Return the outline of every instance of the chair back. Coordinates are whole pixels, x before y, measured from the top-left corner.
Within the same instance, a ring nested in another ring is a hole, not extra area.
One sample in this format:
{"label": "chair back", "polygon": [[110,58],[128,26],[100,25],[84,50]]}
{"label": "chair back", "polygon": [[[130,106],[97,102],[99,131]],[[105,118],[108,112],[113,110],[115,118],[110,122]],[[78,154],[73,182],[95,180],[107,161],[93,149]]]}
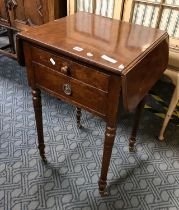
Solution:
{"label": "chair back", "polygon": [[124,0],[69,0],[67,1],[68,9],[68,15],[72,14],[79,11],[83,11],[88,12],[107,17],[117,19],[121,19],[122,15],[122,9],[124,4]]}

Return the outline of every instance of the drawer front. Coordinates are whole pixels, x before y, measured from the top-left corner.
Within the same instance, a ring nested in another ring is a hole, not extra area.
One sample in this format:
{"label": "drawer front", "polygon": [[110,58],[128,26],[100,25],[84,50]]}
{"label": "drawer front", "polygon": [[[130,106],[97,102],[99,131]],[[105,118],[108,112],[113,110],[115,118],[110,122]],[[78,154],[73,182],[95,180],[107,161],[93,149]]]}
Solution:
{"label": "drawer front", "polygon": [[104,73],[97,71],[93,69],[79,64],[61,57],[54,54],[38,48],[34,47],[32,47],[32,60],[36,62],[46,66],[58,72],[60,72],[72,78],[74,78],[85,83],[107,92],[108,90],[109,82],[109,78],[110,76]]}
{"label": "drawer front", "polygon": [[73,103],[77,103],[83,106],[104,116],[106,115],[107,105],[107,93],[105,92],[90,86],[79,81],[64,75],[60,73],[56,72],[49,68],[39,64],[33,62],[34,77],[36,85],[41,87],[45,89],[51,93],[64,99],[68,102]]}

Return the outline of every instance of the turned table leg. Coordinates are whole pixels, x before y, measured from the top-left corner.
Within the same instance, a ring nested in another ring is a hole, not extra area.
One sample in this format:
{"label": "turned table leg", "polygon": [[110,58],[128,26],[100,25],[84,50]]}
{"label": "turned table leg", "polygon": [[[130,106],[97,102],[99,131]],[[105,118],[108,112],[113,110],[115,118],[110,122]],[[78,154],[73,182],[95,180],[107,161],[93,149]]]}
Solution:
{"label": "turned table leg", "polygon": [[136,137],[139,125],[140,117],[145,104],[146,98],[145,96],[142,101],[141,101],[137,107],[134,118],[134,122],[132,130],[131,137],[129,139],[129,150],[130,152],[134,152],[136,149],[135,150]]}
{"label": "turned table leg", "polygon": [[99,192],[103,197],[103,195],[107,195],[106,189],[107,181],[107,175],[110,162],[111,155],[116,133],[116,128],[117,127],[113,128],[107,126],[105,134],[105,139],[104,143],[103,156],[102,162],[101,175],[98,183],[99,187]]}
{"label": "turned table leg", "polygon": [[80,121],[81,123],[81,108],[76,107],[76,115],[77,123],[77,127],[80,128],[82,127]]}
{"label": "turned table leg", "polygon": [[45,156],[45,146],[44,141],[43,130],[42,113],[41,96],[41,91],[36,89],[34,90],[32,90],[32,95],[33,103],[35,114],[36,123],[38,138],[38,147],[40,154],[41,157],[44,162],[48,161],[47,160]]}
{"label": "turned table leg", "polygon": [[107,185],[107,177],[110,161],[115,138],[116,134],[117,125],[120,101],[121,87],[121,83],[120,85],[121,79],[120,81],[118,77],[111,76],[111,78],[109,86],[110,91],[109,92],[107,102],[108,100],[107,108],[106,123],[107,121],[106,127],[103,152],[102,162],[101,173],[98,184],[99,188],[99,193],[103,196],[107,195],[106,187]]}

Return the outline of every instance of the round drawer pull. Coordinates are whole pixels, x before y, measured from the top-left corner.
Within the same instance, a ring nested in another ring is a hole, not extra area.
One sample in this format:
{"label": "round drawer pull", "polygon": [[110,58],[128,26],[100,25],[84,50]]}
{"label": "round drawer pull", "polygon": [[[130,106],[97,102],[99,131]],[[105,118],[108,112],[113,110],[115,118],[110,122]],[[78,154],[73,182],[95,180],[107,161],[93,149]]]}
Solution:
{"label": "round drawer pull", "polygon": [[66,95],[71,95],[72,93],[71,85],[69,84],[64,84],[63,86],[63,90]]}
{"label": "round drawer pull", "polygon": [[70,70],[68,66],[65,66],[61,67],[61,72],[64,74],[69,75],[70,74]]}

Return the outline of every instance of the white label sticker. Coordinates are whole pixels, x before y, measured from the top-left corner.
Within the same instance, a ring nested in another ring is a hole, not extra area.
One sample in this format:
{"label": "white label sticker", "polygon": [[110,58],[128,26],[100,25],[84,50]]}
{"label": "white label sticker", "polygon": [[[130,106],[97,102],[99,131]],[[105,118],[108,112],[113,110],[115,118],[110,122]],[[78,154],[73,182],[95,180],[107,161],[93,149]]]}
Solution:
{"label": "white label sticker", "polygon": [[55,65],[56,64],[53,58],[50,58],[50,63],[51,61],[52,65]]}
{"label": "white label sticker", "polygon": [[101,58],[103,58],[103,59],[112,63],[117,63],[117,61],[105,55],[102,55]]}
{"label": "white label sticker", "polygon": [[117,67],[121,70],[123,70],[125,68],[123,64],[122,64]]}
{"label": "white label sticker", "polygon": [[79,52],[83,51],[83,48],[81,48],[77,46],[72,49],[75,50]]}
{"label": "white label sticker", "polygon": [[88,51],[87,56],[92,57],[93,55],[93,54],[89,52]]}

